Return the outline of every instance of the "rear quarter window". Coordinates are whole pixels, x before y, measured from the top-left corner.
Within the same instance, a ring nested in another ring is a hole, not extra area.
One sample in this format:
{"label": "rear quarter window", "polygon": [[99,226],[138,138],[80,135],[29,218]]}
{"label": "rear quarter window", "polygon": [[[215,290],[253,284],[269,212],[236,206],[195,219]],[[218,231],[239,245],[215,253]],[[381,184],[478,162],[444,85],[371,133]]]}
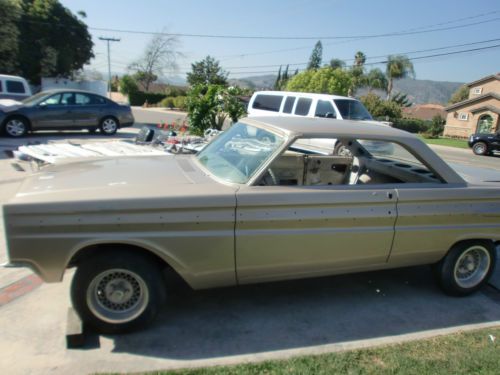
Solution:
{"label": "rear quarter window", "polygon": [[299,98],[295,109],[295,113],[293,114],[297,115],[306,116],[309,112],[311,106],[312,100],[313,99],[307,98]]}
{"label": "rear quarter window", "polygon": [[257,95],[253,103],[252,108],[255,109],[271,111],[275,112],[279,112],[282,100],[283,100],[283,96],[277,95]]}
{"label": "rear quarter window", "polygon": [[22,94],[26,92],[23,83],[18,81],[13,81],[7,80],[6,83],[6,91],[10,93],[18,93]]}
{"label": "rear quarter window", "polygon": [[288,114],[292,113],[293,106],[295,102],[296,97],[287,97],[284,106],[283,113],[288,113]]}

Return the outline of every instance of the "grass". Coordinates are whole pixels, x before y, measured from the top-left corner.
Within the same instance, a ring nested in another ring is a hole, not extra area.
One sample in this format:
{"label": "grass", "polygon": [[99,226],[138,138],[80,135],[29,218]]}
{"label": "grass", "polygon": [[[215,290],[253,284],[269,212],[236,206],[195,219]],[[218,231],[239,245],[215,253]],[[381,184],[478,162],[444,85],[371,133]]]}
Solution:
{"label": "grass", "polygon": [[429,144],[432,144],[445,146],[459,148],[468,149],[469,147],[466,140],[440,137],[435,139],[431,138],[426,138],[420,135],[418,136],[425,142]]}
{"label": "grass", "polygon": [[[159,375],[224,375],[235,374],[239,375],[256,374],[378,374],[416,374],[420,375],[429,374],[500,374],[500,327],[460,333],[423,340],[403,343],[368,349],[364,349],[313,356],[299,357],[286,360],[228,366],[148,373]],[[494,341],[490,339],[489,335],[496,337]]]}

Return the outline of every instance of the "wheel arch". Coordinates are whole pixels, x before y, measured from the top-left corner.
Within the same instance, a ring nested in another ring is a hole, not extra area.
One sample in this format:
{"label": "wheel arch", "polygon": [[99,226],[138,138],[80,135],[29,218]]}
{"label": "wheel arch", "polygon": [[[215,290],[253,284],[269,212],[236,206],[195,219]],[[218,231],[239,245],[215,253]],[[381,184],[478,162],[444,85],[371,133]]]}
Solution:
{"label": "wheel arch", "polygon": [[121,124],[119,118],[114,114],[106,114],[102,116],[101,116],[99,120],[98,125],[100,127],[105,119],[110,118],[114,119],[117,123],[117,128],[119,129],[121,128]]}
{"label": "wheel arch", "polygon": [[468,243],[473,244],[479,242],[485,242],[490,243],[492,247],[496,248],[500,246],[500,240],[496,240],[491,238],[492,237],[484,236],[485,237],[479,236],[475,236],[468,238],[470,237],[461,238],[454,242],[443,255],[440,260],[441,261],[457,246],[458,246],[464,243]]}
{"label": "wheel arch", "polygon": [[180,262],[153,247],[142,244],[131,243],[115,241],[111,241],[107,242],[98,242],[83,245],[73,251],[71,256],[67,262],[65,269],[79,266],[78,265],[95,255],[118,250],[136,253],[147,257],[159,265],[164,271],[164,275],[166,279],[172,279],[176,281],[181,281],[191,287],[189,280],[188,273]]}
{"label": "wheel arch", "polygon": [[8,121],[13,118],[21,118],[27,122],[28,127],[28,131],[31,131],[32,129],[32,123],[30,119],[26,115],[19,113],[11,113],[13,114],[8,114],[3,121],[1,125],[2,130]]}

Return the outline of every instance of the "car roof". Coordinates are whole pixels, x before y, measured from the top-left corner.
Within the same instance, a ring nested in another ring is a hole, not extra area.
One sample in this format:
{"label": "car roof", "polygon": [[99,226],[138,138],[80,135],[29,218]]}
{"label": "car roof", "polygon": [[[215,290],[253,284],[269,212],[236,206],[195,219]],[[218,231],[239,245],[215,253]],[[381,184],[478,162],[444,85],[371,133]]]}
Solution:
{"label": "car roof", "polygon": [[82,93],[86,94],[97,95],[103,97],[105,97],[102,95],[94,92],[76,89],[66,88],[68,89],[51,89],[43,91],[40,93],[50,94],[54,94],[68,92]]}
{"label": "car roof", "polygon": [[257,91],[253,93],[254,98],[257,95],[272,95],[289,96],[293,96],[320,99],[345,99],[349,100],[358,101],[356,98],[336,95],[325,94],[311,93],[303,92],[281,91]]}

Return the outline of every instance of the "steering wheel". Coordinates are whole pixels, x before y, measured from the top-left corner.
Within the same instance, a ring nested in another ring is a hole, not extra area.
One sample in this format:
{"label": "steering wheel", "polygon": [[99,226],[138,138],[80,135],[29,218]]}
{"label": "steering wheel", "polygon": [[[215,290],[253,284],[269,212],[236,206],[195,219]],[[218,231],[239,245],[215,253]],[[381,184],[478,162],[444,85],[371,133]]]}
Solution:
{"label": "steering wheel", "polygon": [[267,168],[266,172],[261,179],[259,185],[262,186],[267,186],[272,185],[276,186],[279,185],[279,181],[274,172],[271,168]]}

